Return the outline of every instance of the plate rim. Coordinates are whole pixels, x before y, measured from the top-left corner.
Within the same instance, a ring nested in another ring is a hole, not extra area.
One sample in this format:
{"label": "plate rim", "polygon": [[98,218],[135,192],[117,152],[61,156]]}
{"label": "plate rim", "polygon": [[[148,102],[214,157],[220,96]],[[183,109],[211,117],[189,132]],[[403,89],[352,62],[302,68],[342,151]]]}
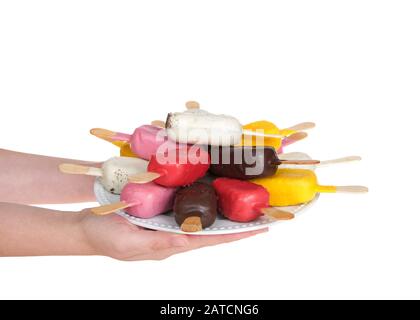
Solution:
{"label": "plate rim", "polygon": [[[233,222],[236,225],[232,227],[209,227],[201,231],[191,233],[182,231],[178,225],[175,227],[171,225],[163,225],[159,223],[153,222],[153,218],[145,219],[133,216],[122,210],[120,210],[114,213],[126,219],[131,223],[137,226],[153,230],[168,232],[179,234],[194,235],[214,235],[233,234],[259,230],[262,229],[273,226],[282,222],[287,222],[283,220],[277,220],[263,216],[256,220],[247,223]],[[101,205],[112,204],[103,194],[112,194],[105,189],[97,178],[94,184],[94,192],[97,200]],[[315,202],[319,199],[320,194],[318,192],[315,197],[310,202],[288,207],[277,207],[281,209],[293,207],[292,213],[298,216],[313,206]],[[302,153],[308,157],[311,158],[308,154]]]}
{"label": "plate rim", "polygon": [[[144,219],[130,215],[122,210],[120,210],[114,213],[126,219],[131,223],[137,226],[158,231],[164,231],[178,234],[197,235],[212,235],[233,234],[263,229],[285,221],[272,219],[267,217],[262,217],[259,219],[267,219],[267,222],[262,222],[258,220],[246,223],[232,222],[237,224],[237,226],[224,228],[218,227],[210,227],[198,232],[190,233],[182,231],[179,226],[175,227],[160,226],[160,224],[154,223],[149,219]],[[96,179],[94,185],[94,192],[97,200],[100,205],[112,204],[106,198],[101,196],[101,193],[109,193],[102,185],[98,179]],[[319,197],[319,192],[312,201],[296,206],[297,208],[292,211],[297,217],[307,210],[312,207]],[[285,207],[278,207],[281,208]]]}
{"label": "plate rim", "polygon": [[[185,232],[181,230],[179,226],[174,228],[170,227],[164,227],[159,225],[152,222],[143,222],[140,220],[147,220],[149,219],[144,219],[133,216],[121,210],[115,213],[126,219],[131,223],[137,226],[158,231],[171,232],[171,233],[191,235],[214,235],[235,234],[259,230],[271,227],[277,224],[286,222],[288,221],[282,220],[278,220],[267,218],[270,222],[262,223],[257,220],[247,223],[242,224],[242,223],[232,221],[233,223],[237,223],[239,225],[236,227],[213,227],[215,228],[210,227],[198,232]],[[315,197],[312,201],[299,205],[298,209],[294,211],[295,217],[299,216],[307,210],[311,208],[318,199],[320,194],[318,192]],[[283,207],[277,207],[281,209]]]}

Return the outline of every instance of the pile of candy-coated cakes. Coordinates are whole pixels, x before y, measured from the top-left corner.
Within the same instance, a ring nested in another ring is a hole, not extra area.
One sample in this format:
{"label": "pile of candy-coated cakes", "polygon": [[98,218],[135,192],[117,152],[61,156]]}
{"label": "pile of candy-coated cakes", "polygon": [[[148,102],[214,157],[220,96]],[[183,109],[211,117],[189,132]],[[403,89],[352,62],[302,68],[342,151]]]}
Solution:
{"label": "pile of candy-coated cakes", "polygon": [[120,202],[91,209],[93,214],[103,215],[122,210],[130,215],[145,219],[173,211],[176,222],[184,232],[197,232],[209,227],[214,223],[219,213],[227,219],[240,223],[253,221],[264,215],[280,220],[292,219],[295,215],[281,208],[310,202],[319,193],[352,192],[367,192],[367,188],[360,186],[331,186],[319,185],[314,171],[318,167],[342,162],[359,161],[360,157],[352,156],[326,161],[313,160],[308,157],[297,160],[290,154],[283,153],[283,148],[307,137],[305,130],[315,127],[314,123],[306,122],[284,129],[280,129],[270,121],[258,121],[243,126],[235,117],[224,115],[216,115],[201,109],[197,102],[189,101],[186,105],[186,111],[170,113],[165,121],[154,121],[149,125],[143,125],[135,129],[132,135],[97,128],[90,130],[92,134],[119,147],[121,156],[112,158],[104,162],[100,168],[69,164],[60,164],[60,170],[65,174],[82,174],[96,176],[107,191],[120,196]]}

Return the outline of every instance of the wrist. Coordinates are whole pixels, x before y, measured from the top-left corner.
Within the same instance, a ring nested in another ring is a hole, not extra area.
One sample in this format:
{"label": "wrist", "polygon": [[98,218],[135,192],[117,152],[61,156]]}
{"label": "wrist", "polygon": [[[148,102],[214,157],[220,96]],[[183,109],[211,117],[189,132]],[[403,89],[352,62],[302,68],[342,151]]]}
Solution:
{"label": "wrist", "polygon": [[83,229],[83,221],[85,216],[83,213],[69,212],[64,212],[22,205],[7,203],[0,203],[0,256],[33,256],[96,255],[94,248],[89,243]]}
{"label": "wrist", "polygon": [[72,240],[74,241],[75,247],[75,255],[99,255],[91,244],[85,230],[84,226],[84,222],[89,214],[85,211],[80,212],[76,212],[69,214],[69,225],[71,229]]}

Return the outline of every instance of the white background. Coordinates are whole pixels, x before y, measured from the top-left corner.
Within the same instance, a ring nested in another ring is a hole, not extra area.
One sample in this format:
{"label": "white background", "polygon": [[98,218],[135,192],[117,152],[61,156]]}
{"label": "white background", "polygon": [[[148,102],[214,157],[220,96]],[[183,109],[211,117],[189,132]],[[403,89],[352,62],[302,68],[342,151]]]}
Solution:
{"label": "white background", "polygon": [[[244,123],[261,119],[269,119],[284,127],[303,121],[315,121],[318,125],[307,140],[287,149],[307,152],[316,158],[325,159],[356,154],[365,158],[361,163],[337,166],[318,170],[319,180],[325,184],[359,184],[371,187],[368,195],[324,195],[312,209],[294,221],[273,227],[269,233],[236,243],[204,249],[173,257],[165,261],[125,263],[101,257],[0,258],[0,298],[379,298],[420,298],[419,254],[420,234],[418,151],[418,109],[420,105],[420,7],[418,1],[221,1],[82,1],[0,1],[0,148],[82,159],[103,160],[118,152],[113,146],[88,135],[90,127],[101,127],[128,132],[150,120],[163,119],[168,111],[182,110],[185,100],[196,99],[208,110],[235,115]],[[66,211],[87,205],[55,206]]]}

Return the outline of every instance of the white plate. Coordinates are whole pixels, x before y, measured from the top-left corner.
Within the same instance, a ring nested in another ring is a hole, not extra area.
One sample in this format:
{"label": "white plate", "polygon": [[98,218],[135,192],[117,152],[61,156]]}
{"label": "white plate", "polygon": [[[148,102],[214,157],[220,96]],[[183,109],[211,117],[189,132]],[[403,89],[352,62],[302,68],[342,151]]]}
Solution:
{"label": "white plate", "polygon": [[[194,235],[216,235],[238,233],[262,229],[284,221],[278,221],[268,217],[263,216],[254,221],[246,223],[240,223],[231,221],[219,215],[218,216],[215,222],[211,227],[207,228],[200,232],[195,232]],[[156,216],[148,219],[144,219],[132,216],[122,211],[115,212],[135,225],[150,229],[170,232],[174,233],[185,234],[176,223],[172,212]],[[103,188],[100,182],[97,179],[94,185],[94,191],[98,201],[102,206],[120,201],[119,196],[112,194]],[[319,195],[317,195],[314,200],[308,203],[296,206],[282,207],[282,209],[296,214],[301,213],[310,206],[318,199]],[[308,155],[303,154],[301,158],[310,159]],[[295,157],[292,159],[300,160]]]}

